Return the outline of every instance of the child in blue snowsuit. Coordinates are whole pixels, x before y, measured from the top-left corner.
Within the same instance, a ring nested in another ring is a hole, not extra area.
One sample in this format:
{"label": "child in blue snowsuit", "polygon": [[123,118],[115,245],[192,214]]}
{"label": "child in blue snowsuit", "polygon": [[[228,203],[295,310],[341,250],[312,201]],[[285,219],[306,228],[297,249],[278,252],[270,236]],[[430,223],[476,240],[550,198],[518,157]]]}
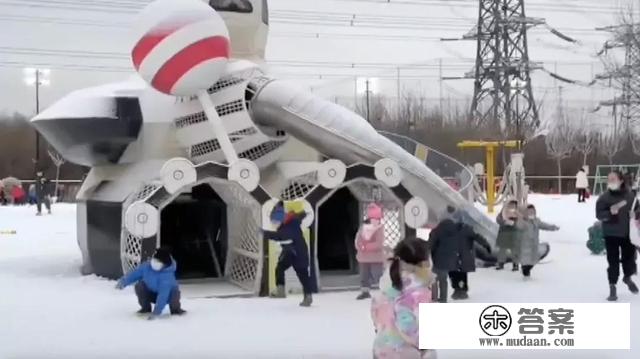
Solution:
{"label": "child in blue snowsuit", "polygon": [[291,267],[293,267],[303,288],[304,298],[300,305],[308,308],[312,303],[312,286],[310,274],[310,264],[308,251],[308,247],[304,238],[301,226],[302,220],[306,217],[306,213],[286,213],[283,202],[279,202],[274,208],[271,213],[270,218],[277,231],[264,231],[265,237],[270,240],[277,241],[281,246],[282,250],[276,268],[276,280],[277,290],[270,295],[275,298],[282,298],[286,297],[285,288],[285,271]]}
{"label": "child in blue snowsuit", "polygon": [[[140,314],[149,314],[148,320],[153,320],[160,316],[168,303],[171,315],[181,315],[187,312],[181,308],[180,301],[180,291],[175,274],[177,265],[171,256],[169,251],[163,248],[158,248],[150,260],[142,263],[133,271],[129,273],[119,280],[116,289],[122,289],[135,283],[135,292],[141,308],[138,312]],[[151,303],[156,303],[152,312]]]}

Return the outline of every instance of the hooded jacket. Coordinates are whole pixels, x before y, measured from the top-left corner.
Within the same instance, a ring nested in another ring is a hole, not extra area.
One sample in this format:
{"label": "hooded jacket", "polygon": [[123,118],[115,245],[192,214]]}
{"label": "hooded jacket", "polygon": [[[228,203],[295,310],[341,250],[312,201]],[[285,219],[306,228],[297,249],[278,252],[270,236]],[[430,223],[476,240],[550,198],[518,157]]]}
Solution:
{"label": "hooded jacket", "polygon": [[160,315],[167,304],[171,293],[174,288],[178,288],[178,285],[175,274],[177,266],[176,262],[172,259],[171,265],[163,267],[160,271],[155,271],[151,266],[150,261],[147,261],[141,264],[133,271],[129,273],[121,280],[121,284],[125,287],[142,280],[149,290],[157,294],[156,302],[154,307],[153,314]]}
{"label": "hooded jacket", "polygon": [[356,258],[359,263],[382,263],[385,261],[384,246],[385,237],[383,224],[373,224],[369,223],[367,224],[363,224],[356,236],[355,245],[357,252]]}

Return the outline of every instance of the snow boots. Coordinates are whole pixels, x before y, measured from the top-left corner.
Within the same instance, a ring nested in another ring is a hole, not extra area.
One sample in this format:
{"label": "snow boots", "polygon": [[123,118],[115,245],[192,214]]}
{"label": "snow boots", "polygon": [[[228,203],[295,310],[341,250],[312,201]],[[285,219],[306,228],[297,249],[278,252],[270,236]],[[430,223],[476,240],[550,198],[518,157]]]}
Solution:
{"label": "snow boots", "polygon": [[310,307],[312,303],[312,295],[310,294],[304,294],[303,300],[300,304],[301,307]]}
{"label": "snow boots", "polygon": [[504,263],[498,263],[496,267],[496,270],[503,270],[504,268]]}
{"label": "snow boots", "polygon": [[519,270],[519,265],[516,263],[514,263],[513,266],[512,271],[515,272],[519,271],[520,269]]}
{"label": "snow boots", "polygon": [[623,279],[623,283],[625,283],[628,287],[631,293],[636,294],[636,296],[639,292],[639,290],[636,284],[632,281],[631,277],[624,277]]}
{"label": "snow boots", "polygon": [[616,285],[612,284],[610,286],[610,294],[608,298],[607,297],[607,301],[613,302],[618,300],[617,293]]}
{"label": "snow boots", "polygon": [[142,308],[135,313],[139,315],[150,314],[152,312],[151,308]]}
{"label": "snow boots", "polygon": [[356,298],[356,300],[362,300],[371,298],[371,296],[368,290],[363,290]]}
{"label": "snow boots", "polygon": [[279,285],[274,292],[273,291],[270,295],[271,298],[276,298],[281,299],[286,298],[285,286]]}
{"label": "snow boots", "polygon": [[181,316],[186,314],[187,312],[187,311],[180,308],[175,310],[174,310],[169,313],[173,316]]}
{"label": "snow boots", "polygon": [[459,289],[455,289],[453,294],[452,294],[451,298],[455,300],[465,300],[469,298],[468,293],[465,291]]}

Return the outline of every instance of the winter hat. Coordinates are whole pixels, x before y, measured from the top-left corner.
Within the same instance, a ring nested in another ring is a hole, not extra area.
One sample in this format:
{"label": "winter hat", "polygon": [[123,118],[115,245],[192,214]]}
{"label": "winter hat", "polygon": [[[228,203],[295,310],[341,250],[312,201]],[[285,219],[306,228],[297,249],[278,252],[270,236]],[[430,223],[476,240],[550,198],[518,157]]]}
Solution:
{"label": "winter hat", "polygon": [[276,205],[273,209],[270,216],[271,221],[283,223],[285,219],[286,213],[284,206],[282,202],[281,202],[277,204]]}
{"label": "winter hat", "polygon": [[367,210],[367,217],[368,219],[372,219],[381,220],[383,217],[383,212],[382,208],[378,205],[374,203],[372,203],[368,205]]}
{"label": "winter hat", "polygon": [[160,261],[166,267],[170,266],[172,264],[172,260],[171,255],[169,250],[165,248],[158,248],[152,257]]}

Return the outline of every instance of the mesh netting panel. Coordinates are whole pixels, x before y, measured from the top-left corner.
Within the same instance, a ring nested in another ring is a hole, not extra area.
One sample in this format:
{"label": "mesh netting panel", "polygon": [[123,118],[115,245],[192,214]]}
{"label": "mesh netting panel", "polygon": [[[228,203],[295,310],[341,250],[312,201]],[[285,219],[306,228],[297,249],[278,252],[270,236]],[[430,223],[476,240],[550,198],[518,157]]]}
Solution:
{"label": "mesh netting panel", "polygon": [[207,90],[209,94],[212,94],[220,91],[225,88],[244,82],[244,79],[240,77],[230,76],[229,77],[225,77],[221,79],[217,82],[212,87]]}
{"label": "mesh netting panel", "polygon": [[147,184],[142,187],[138,192],[136,192],[129,203],[131,203],[142,200],[145,200],[155,193],[161,186],[162,185],[156,184]]}
{"label": "mesh netting panel", "polygon": [[401,211],[397,208],[393,208],[387,209],[385,207],[383,220],[385,235],[385,245],[390,248],[394,248],[396,244],[402,240],[404,236],[404,229],[402,225],[401,215]]}
{"label": "mesh netting panel", "polygon": [[212,184],[215,190],[227,204],[227,210],[229,253],[225,272],[229,281],[247,290],[256,291],[260,284],[258,280],[262,265],[262,239],[260,226],[261,214],[261,205],[237,184],[227,183],[223,185]]}
{"label": "mesh netting panel", "polygon": [[142,243],[142,239],[129,233],[126,229],[123,229],[121,243],[121,258],[124,272],[127,273],[131,271],[137,267],[141,263]]}
{"label": "mesh netting panel", "polygon": [[276,150],[285,143],[282,141],[269,141],[241,153],[237,157],[250,160],[256,160]]}
{"label": "mesh netting panel", "polygon": [[177,117],[174,121],[176,128],[180,129],[188,126],[202,122],[207,121],[207,118],[204,112],[201,112],[197,113],[178,118]]}
{"label": "mesh netting panel", "polygon": [[237,137],[241,137],[253,135],[257,133],[257,129],[254,127],[250,127],[245,129],[234,132],[228,135],[232,138]]}
{"label": "mesh netting panel", "polygon": [[256,275],[259,269],[259,262],[257,259],[245,256],[237,255],[229,257],[229,262],[227,266],[227,275],[230,281],[243,288],[254,292],[256,283]]}
{"label": "mesh netting panel", "polygon": [[234,101],[216,106],[216,110],[217,110],[219,116],[223,116],[242,111],[244,110],[243,101],[244,100],[240,99]]}
{"label": "mesh netting panel", "polygon": [[290,179],[287,186],[282,190],[279,197],[283,200],[289,201],[298,199],[303,198],[313,189],[317,186],[317,172],[312,172]]}

